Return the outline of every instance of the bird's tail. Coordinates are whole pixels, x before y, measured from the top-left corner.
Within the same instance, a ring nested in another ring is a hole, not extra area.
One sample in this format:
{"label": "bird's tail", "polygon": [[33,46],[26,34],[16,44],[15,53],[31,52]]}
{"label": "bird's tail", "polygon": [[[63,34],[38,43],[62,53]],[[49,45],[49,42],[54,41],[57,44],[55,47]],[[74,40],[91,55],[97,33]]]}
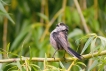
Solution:
{"label": "bird's tail", "polygon": [[69,47],[68,48],[67,52],[69,53],[69,54],[74,56],[81,60],[83,57],[79,54]]}

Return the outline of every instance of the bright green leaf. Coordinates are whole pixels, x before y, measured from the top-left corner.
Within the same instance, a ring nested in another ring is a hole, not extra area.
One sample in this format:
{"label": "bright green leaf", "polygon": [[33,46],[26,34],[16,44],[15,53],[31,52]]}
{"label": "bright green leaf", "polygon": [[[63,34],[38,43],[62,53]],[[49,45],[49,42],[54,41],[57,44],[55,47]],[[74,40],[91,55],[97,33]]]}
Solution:
{"label": "bright green leaf", "polygon": [[86,49],[87,49],[94,37],[90,37],[85,44],[83,49],[82,50],[81,54],[83,54]]}
{"label": "bright green leaf", "polygon": [[22,67],[19,61],[18,60],[16,64],[20,71],[22,71]]}
{"label": "bright green leaf", "polygon": [[3,6],[2,1],[0,1],[0,10],[1,10],[3,15],[5,15],[14,25],[15,23],[9,15]]}
{"label": "bright green leaf", "polygon": [[92,64],[92,66],[91,64],[87,71],[91,71],[92,69],[98,65],[98,60],[95,60]]}

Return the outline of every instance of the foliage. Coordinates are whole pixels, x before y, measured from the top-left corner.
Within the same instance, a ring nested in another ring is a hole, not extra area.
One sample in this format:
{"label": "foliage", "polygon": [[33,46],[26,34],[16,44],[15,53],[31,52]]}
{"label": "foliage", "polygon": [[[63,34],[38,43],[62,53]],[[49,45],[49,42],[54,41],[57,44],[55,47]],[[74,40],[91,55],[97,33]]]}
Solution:
{"label": "foliage", "polygon": [[[69,26],[68,39],[70,43],[70,46],[79,53],[83,54],[87,54],[89,53],[91,54],[97,51],[101,52],[102,51],[106,49],[106,37],[105,39],[106,33],[106,1],[104,0],[78,0],[82,11],[82,13],[86,22],[87,28],[88,26],[89,33],[86,32],[82,23],[83,23],[80,16],[79,12],[76,7],[74,0],[0,0],[0,48],[1,50],[0,59],[8,58],[12,58],[31,57],[29,58],[36,57],[41,57],[45,58],[45,62],[37,62],[27,61],[29,60],[18,62],[20,61],[9,63],[4,63],[0,64],[0,70],[5,71],[43,71],[41,70],[48,71],[65,71],[71,67],[71,71],[97,71],[95,70],[104,71],[106,68],[105,69],[106,61],[105,55],[103,56],[92,57],[91,59],[87,59],[87,60],[71,62],[66,63],[59,61],[61,62],[47,62],[46,59],[47,58],[51,57],[54,52],[54,50],[50,44],[49,41],[49,36],[50,32],[54,29],[56,24],[59,22],[64,22]],[[59,57],[62,58],[63,54],[63,52],[58,52],[55,57]],[[70,57],[67,53],[65,57]],[[8,19],[8,21],[6,20],[4,19]]]}

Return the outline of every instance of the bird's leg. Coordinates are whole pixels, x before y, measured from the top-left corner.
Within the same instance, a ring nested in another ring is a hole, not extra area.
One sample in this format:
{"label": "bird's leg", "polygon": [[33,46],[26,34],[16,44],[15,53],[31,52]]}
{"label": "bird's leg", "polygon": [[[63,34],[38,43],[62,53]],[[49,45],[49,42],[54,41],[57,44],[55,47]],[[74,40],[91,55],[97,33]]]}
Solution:
{"label": "bird's leg", "polygon": [[67,62],[65,56],[66,51],[65,50],[63,58],[65,62]]}
{"label": "bird's leg", "polygon": [[53,57],[55,61],[55,57],[54,56],[58,50],[59,49],[55,50],[54,55],[53,53],[52,59]]}

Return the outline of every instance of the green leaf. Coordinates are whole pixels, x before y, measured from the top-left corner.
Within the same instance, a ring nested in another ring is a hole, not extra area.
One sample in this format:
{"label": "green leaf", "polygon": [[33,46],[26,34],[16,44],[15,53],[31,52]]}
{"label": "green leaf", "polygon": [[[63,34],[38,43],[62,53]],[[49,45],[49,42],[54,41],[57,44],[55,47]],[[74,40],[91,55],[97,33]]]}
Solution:
{"label": "green leaf", "polygon": [[4,66],[6,67],[10,65],[16,66],[15,65],[17,64],[15,63],[9,63]]}
{"label": "green leaf", "polygon": [[29,31],[31,30],[31,26],[29,26],[29,21],[25,20],[21,30],[19,34],[14,41],[11,46],[11,50],[12,50],[20,46],[21,43],[23,43],[24,39],[28,33],[28,32],[31,33]]}
{"label": "green leaf", "polygon": [[0,9],[3,13],[2,14],[6,16],[14,25],[15,23],[9,15],[3,6],[2,1],[0,1]]}
{"label": "green leaf", "polygon": [[91,50],[92,54],[95,50],[94,50],[96,46],[95,44],[96,42],[97,37],[96,39],[95,37],[95,39],[91,41]]}
{"label": "green leaf", "polygon": [[75,23],[76,24],[80,24],[80,17],[77,10],[74,10],[72,14],[72,19]]}
{"label": "green leaf", "polygon": [[8,46],[7,44],[6,48],[7,53],[9,51],[10,43],[8,43]]}
{"label": "green leaf", "polygon": [[86,36],[84,36],[80,38],[75,41],[76,44],[79,45],[80,41],[89,37],[87,34]]}
{"label": "green leaf", "polygon": [[83,71],[83,69],[78,65],[74,65],[77,66],[79,69],[79,71]]}
{"label": "green leaf", "polygon": [[44,67],[45,69],[48,64],[47,60],[47,56],[45,52],[45,55],[44,63]]}
{"label": "green leaf", "polygon": [[31,61],[32,59],[32,54],[33,56],[32,51],[30,47],[31,46],[29,46],[30,58]]}
{"label": "green leaf", "polygon": [[77,62],[77,64],[80,64],[86,67],[86,65],[82,62]]}
{"label": "green leaf", "polygon": [[102,46],[105,47],[106,45],[106,38],[101,36],[98,36],[98,38],[100,38]]}
{"label": "green leaf", "polygon": [[12,50],[19,46],[19,45],[22,40],[26,35],[28,32],[29,31],[25,31],[25,32],[19,34],[15,40],[14,41],[11,47],[11,51]]}
{"label": "green leaf", "polygon": [[87,71],[91,71],[92,69],[98,65],[98,60],[95,60],[92,64],[92,66],[91,64]]}
{"label": "green leaf", "polygon": [[65,68],[61,61],[59,61],[61,67],[65,69]]}
{"label": "green leaf", "polygon": [[20,71],[22,71],[22,67],[19,61],[18,60],[16,64]]}
{"label": "green leaf", "polygon": [[10,44],[9,42],[6,48],[7,56],[9,59],[8,55]]}
{"label": "green leaf", "polygon": [[68,36],[68,38],[70,38],[80,35],[84,34],[83,33],[81,29],[74,29]]}
{"label": "green leaf", "polygon": [[69,22],[72,22],[72,14],[70,13],[71,11],[70,12],[70,7],[67,6],[65,9],[65,14],[67,21],[66,22],[71,24],[73,24]]}
{"label": "green leaf", "polygon": [[41,71],[40,67],[34,64],[30,64],[31,66],[31,68],[32,66],[34,70],[38,70]]}
{"label": "green leaf", "polygon": [[9,68],[8,67],[7,71],[11,71],[15,68],[17,68],[17,66],[13,66]]}
{"label": "green leaf", "polygon": [[99,22],[98,21],[93,19],[92,24],[93,24],[92,28],[96,31],[99,31]]}
{"label": "green leaf", "polygon": [[94,37],[90,37],[85,44],[83,49],[81,53],[82,55],[86,49],[87,49]]}
{"label": "green leaf", "polygon": [[36,14],[45,20],[48,21],[49,20],[47,16],[41,13],[38,13]]}

